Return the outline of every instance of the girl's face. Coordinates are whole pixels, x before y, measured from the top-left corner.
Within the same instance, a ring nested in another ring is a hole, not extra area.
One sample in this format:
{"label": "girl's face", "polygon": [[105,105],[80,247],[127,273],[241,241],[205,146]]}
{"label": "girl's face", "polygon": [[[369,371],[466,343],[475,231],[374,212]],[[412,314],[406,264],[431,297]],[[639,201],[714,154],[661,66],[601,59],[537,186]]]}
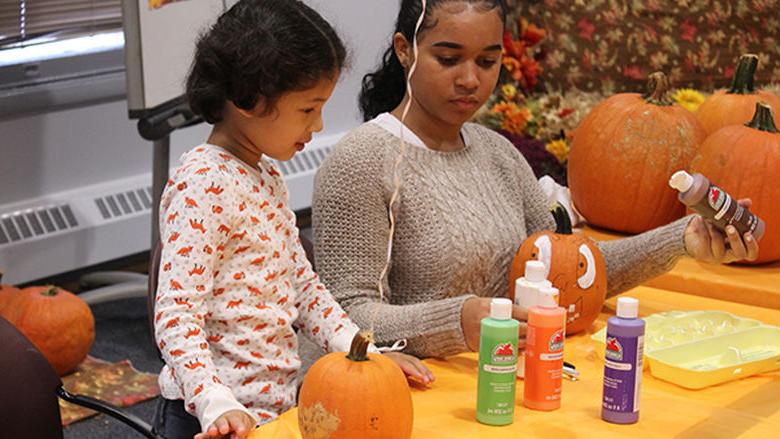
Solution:
{"label": "girl's face", "polygon": [[263,102],[259,103],[250,119],[244,128],[244,135],[260,154],[282,161],[291,159],[295,153],[303,150],[306,143],[310,141],[313,133],[321,131],[323,127],[322,118],[322,109],[334,90],[338,79],[338,73],[332,79],[325,78],[311,88],[300,91],[294,91],[284,94],[277,100],[274,110],[267,114],[263,114]]}
{"label": "girl's face", "polygon": [[[419,60],[411,82],[414,99],[413,108],[432,118],[453,126],[460,126],[471,118],[475,111],[483,105],[493,92],[500,73],[502,41],[504,27],[497,9],[485,10],[467,3],[455,2],[438,6],[428,19],[433,26],[423,32],[418,39]],[[396,34],[394,41],[397,55],[408,72],[413,58],[412,45],[401,34]]]}

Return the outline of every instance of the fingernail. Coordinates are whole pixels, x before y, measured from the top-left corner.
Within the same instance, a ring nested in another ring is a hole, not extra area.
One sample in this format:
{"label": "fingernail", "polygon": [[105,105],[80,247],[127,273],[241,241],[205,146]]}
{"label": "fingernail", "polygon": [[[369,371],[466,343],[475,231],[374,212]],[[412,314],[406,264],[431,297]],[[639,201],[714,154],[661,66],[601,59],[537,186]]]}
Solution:
{"label": "fingernail", "polygon": [[745,237],[745,241],[750,242],[754,241],[753,240],[753,239],[752,235],[748,234]]}

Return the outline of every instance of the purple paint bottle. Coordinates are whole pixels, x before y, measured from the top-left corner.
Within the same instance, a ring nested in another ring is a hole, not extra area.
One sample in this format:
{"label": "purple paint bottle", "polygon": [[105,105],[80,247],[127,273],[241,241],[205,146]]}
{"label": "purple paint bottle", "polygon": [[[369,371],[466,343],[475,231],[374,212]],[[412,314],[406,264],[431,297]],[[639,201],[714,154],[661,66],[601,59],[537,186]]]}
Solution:
{"label": "purple paint bottle", "polygon": [[639,414],[640,387],[643,368],[643,359],[645,324],[644,320],[638,318],[638,300],[630,297],[620,297],[617,302],[617,315],[609,318],[607,328],[603,394],[602,407],[602,419],[608,422],[620,424],[630,424],[638,421]]}

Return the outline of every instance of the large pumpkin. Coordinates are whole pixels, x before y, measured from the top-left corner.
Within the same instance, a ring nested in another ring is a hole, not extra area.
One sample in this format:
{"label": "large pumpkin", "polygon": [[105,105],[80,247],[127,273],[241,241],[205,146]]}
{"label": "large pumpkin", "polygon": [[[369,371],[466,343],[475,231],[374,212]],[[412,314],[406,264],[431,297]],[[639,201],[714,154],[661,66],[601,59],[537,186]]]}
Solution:
{"label": "large pumpkin", "polygon": [[764,220],[766,224],[765,234],[759,242],[759,258],[752,263],[761,263],[780,260],[780,183],[780,136],[774,122],[771,109],[765,103],[760,103],[756,105],[754,118],[747,125],[734,125],[722,128],[708,138],[702,146],[699,154],[692,163],[692,170],[702,174],[736,198],[751,198],[753,204],[749,210]]}
{"label": "large pumpkin", "polygon": [[72,293],[53,286],[38,286],[22,289],[11,303],[3,310],[3,315],[39,349],[59,375],[63,375],[73,370],[87,355],[95,337],[94,318],[88,305],[81,299]]}
{"label": "large pumpkin", "polygon": [[697,110],[696,115],[707,135],[711,135],[723,127],[733,125],[742,125],[750,121],[755,109],[755,105],[759,102],[766,102],[774,111],[776,124],[780,125],[780,97],[768,91],[755,91],[754,86],[754,75],[758,65],[758,57],[753,54],[746,54],[740,58],[733,77],[731,87],[727,90],[719,90],[707,99]]}
{"label": "large pumpkin", "polygon": [[664,73],[656,72],[649,77],[649,95],[630,93],[616,94],[595,107],[576,128],[568,161],[568,183],[574,204],[590,224],[622,232],[639,233],[668,223],[684,215],[684,207],[677,199],[676,192],[667,185],[670,174],[681,169],[687,169],[705,135],[694,115],[682,107],[671,102],[667,97],[668,81]]}
{"label": "large pumpkin", "polygon": [[553,212],[557,226],[555,233],[548,231],[539,232],[526,239],[516,254],[510,267],[509,282],[510,299],[514,301],[514,287],[516,279],[523,276],[525,263],[530,260],[538,260],[543,262],[547,268],[547,278],[559,292],[559,305],[568,311],[566,327],[566,334],[570,335],[587,329],[599,315],[606,297],[607,283],[606,265],[603,256],[594,242],[585,236],[573,234],[568,214],[558,205]]}
{"label": "large pumpkin", "polygon": [[378,354],[366,354],[371,337],[363,332],[354,336],[349,354],[342,353],[331,353],[318,360],[307,372],[299,394],[298,409],[298,421],[303,439],[405,439],[411,436],[413,421],[413,410],[410,390],[403,372],[393,361]]}

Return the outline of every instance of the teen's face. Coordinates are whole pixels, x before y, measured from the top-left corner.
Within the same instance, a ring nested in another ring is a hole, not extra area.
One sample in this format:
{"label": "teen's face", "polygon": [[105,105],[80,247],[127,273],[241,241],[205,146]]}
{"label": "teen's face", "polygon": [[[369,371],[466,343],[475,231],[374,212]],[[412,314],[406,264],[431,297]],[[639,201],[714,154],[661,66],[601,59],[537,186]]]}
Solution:
{"label": "teen's face", "polygon": [[305,90],[286,93],[277,100],[274,110],[263,116],[261,102],[256,110],[257,114],[248,125],[246,134],[251,143],[257,148],[260,153],[277,160],[289,160],[298,152],[302,151],[306,143],[311,140],[313,133],[321,131],[323,127],[322,116],[322,109],[334,90],[338,79],[338,73],[331,79],[324,79],[311,88]]}
{"label": "teen's face", "polygon": [[[491,95],[497,83],[500,70],[502,39],[504,27],[497,8],[488,11],[464,2],[447,3],[436,8],[429,19],[433,26],[422,33],[418,41],[419,60],[412,78],[412,88],[415,104],[425,113],[434,118],[451,125],[460,125],[469,120],[478,108],[482,106]],[[405,67],[411,67],[411,43],[407,45],[406,55],[399,54],[397,40],[396,51]]]}

